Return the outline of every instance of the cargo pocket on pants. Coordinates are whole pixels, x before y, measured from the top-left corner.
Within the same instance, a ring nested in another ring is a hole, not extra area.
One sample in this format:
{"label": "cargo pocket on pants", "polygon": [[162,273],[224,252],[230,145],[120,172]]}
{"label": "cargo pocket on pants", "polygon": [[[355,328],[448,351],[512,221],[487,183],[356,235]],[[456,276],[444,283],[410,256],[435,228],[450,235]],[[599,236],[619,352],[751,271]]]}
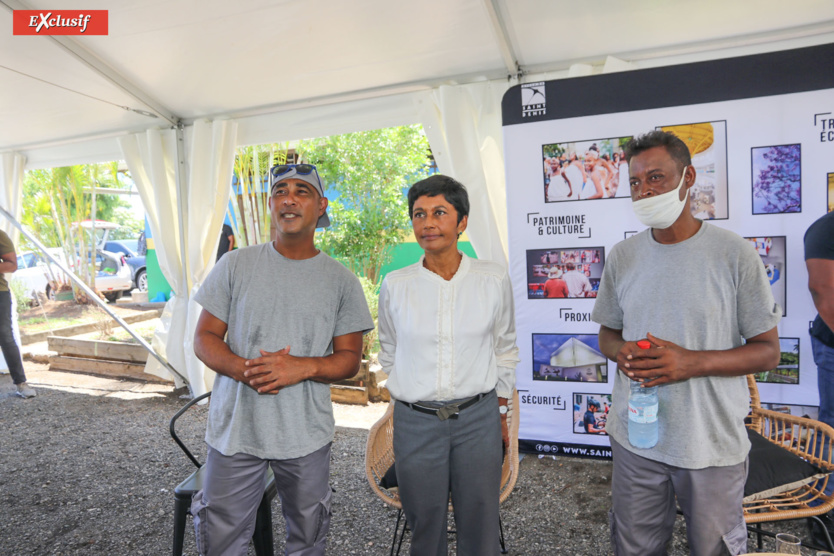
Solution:
{"label": "cargo pocket on pants", "polygon": [[614,556],[618,556],[621,552],[619,549],[618,544],[616,520],[613,509],[608,511],[610,534],[610,541]]}
{"label": "cargo pocket on pants", "polygon": [[748,534],[745,522],[743,521],[722,537],[723,541],[731,556],[737,556],[747,552],[747,542]]}
{"label": "cargo pocket on pants", "polygon": [[207,514],[208,506],[203,499],[203,491],[201,490],[193,495],[190,511],[192,516],[195,530],[196,544],[197,550],[200,555],[206,555],[208,543],[207,534],[208,525]]}
{"label": "cargo pocket on pants", "polygon": [[319,513],[314,545],[318,545],[325,542],[330,523],[331,515],[332,490],[329,486],[325,495],[319,502],[318,507]]}

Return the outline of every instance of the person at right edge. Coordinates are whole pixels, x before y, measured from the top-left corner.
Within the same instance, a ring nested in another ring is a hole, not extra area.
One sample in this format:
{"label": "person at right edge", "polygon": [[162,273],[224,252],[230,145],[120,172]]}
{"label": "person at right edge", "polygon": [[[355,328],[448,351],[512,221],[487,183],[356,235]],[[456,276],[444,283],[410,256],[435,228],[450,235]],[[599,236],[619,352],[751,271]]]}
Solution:
{"label": "person at right edge", "polygon": [[[592,319],[600,325],[599,344],[603,353],[618,365],[613,388],[613,402],[606,426],[613,453],[611,539],[614,556],[641,556],[666,555],[676,516],[676,498],[685,518],[690,554],[697,556],[737,555],[747,552],[747,533],[741,508],[750,446],[743,421],[749,410],[749,395],[745,375],[775,368],[781,358],[776,326],[781,317],[781,309],[774,301],[763,264],[747,241],[733,233],[693,218],[688,192],[697,179],[687,146],[672,133],[653,131],[631,140],[626,148],[633,210],[647,229],[615,245],[605,265]],[[659,442],[647,450],[629,445],[627,427],[629,380],[642,381],[644,386],[659,386]],[[640,349],[636,343],[643,338],[651,341],[650,349]]]}
{"label": "person at right edge", "polygon": [[[819,420],[834,427],[834,332],[834,254],[834,212],[830,212],[815,221],[806,232],[804,240],[805,260],[809,278],[808,286],[818,313],[809,330],[817,372],[820,404],[819,409]],[[827,546],[827,542],[817,523],[809,519],[811,526],[811,534],[813,542],[820,546]],[[834,516],[831,512],[820,517],[831,535],[834,539]],[[829,496],[832,492],[832,481],[830,478],[825,491]]]}

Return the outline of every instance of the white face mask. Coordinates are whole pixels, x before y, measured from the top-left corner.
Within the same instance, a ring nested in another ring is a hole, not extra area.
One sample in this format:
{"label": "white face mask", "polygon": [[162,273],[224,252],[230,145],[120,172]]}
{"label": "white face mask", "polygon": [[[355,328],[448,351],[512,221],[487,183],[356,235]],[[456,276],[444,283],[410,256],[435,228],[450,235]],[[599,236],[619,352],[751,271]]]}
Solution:
{"label": "white face mask", "polygon": [[679,192],[684,183],[686,166],[678,186],[673,190],[663,194],[649,197],[633,202],[632,205],[634,211],[639,220],[647,227],[659,229],[665,229],[670,227],[678,218],[681,214],[685,206],[688,195],[688,189],[682,201],[680,198]]}

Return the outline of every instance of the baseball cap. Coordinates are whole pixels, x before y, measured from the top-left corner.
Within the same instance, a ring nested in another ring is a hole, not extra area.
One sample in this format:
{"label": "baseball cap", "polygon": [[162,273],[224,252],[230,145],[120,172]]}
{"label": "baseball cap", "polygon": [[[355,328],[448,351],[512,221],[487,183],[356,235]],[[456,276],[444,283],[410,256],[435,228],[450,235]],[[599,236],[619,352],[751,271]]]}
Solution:
{"label": "baseball cap", "polygon": [[[271,167],[270,174],[270,195],[275,184],[280,183],[288,179],[296,179],[304,182],[310,185],[318,192],[321,197],[324,197],[323,185],[317,171],[316,167],[311,164],[282,164]],[[326,211],[318,219],[316,227],[319,228],[329,227],[331,223]]]}

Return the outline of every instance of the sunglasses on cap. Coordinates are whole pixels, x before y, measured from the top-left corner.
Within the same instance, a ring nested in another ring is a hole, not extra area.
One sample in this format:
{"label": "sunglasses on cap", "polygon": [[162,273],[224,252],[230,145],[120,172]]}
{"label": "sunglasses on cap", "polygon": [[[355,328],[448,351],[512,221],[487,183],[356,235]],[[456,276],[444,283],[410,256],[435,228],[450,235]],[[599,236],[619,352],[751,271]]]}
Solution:
{"label": "sunglasses on cap", "polygon": [[295,169],[298,175],[308,175],[315,172],[317,174],[316,166],[311,164],[280,164],[282,165],[277,165],[271,168],[271,173],[273,177],[279,177]]}

